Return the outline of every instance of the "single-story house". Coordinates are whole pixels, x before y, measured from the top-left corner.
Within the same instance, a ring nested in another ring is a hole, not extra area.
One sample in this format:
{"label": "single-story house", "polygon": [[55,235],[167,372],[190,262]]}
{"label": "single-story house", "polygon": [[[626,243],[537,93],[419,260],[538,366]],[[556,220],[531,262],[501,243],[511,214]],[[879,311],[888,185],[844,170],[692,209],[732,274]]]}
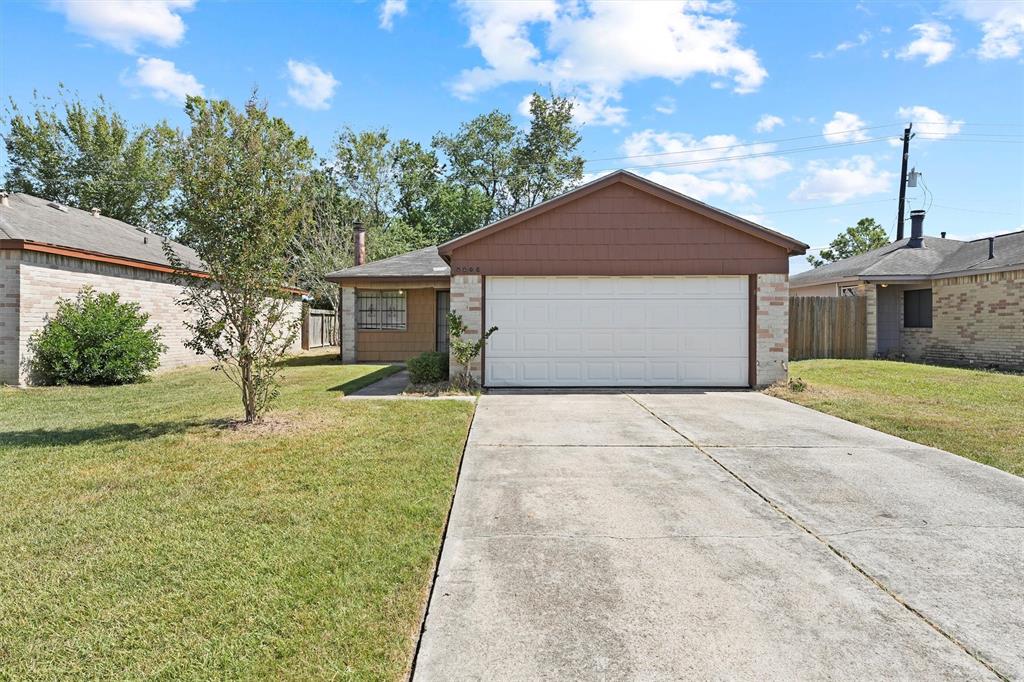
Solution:
{"label": "single-story house", "polygon": [[624,171],[617,171],[548,201],[440,245],[365,264],[365,233],[356,232],[356,266],[327,275],[341,286],[341,355],[344,362],[404,361],[418,352],[447,349],[446,313],[449,309],[461,315],[472,339],[491,326],[499,327],[470,371],[486,387],[607,386],[761,386],[786,378],[788,365],[788,258],[809,248],[804,243]]}
{"label": "single-story house", "polygon": [[[162,238],[118,220],[100,215],[98,210],[84,211],[25,194],[0,195],[0,384],[28,384],[28,343],[30,336],[44,325],[48,316],[55,313],[58,298],[72,298],[87,284],[99,292],[117,292],[123,301],[137,302],[150,316],[150,322],[162,326],[162,342],[168,347],[161,359],[161,368],[209,362],[210,358],[198,355],[183,344],[190,334],[184,324],[190,314],[176,303],[182,288],[173,282],[173,268],[164,255]],[[203,266],[197,254],[187,247],[172,241],[171,246],[185,264],[201,276]],[[296,315],[300,315],[301,303],[296,297]]]}
{"label": "single-story house", "polygon": [[860,295],[867,296],[867,357],[897,357],[915,361],[1024,370],[1024,231],[969,241],[924,236],[924,211],[912,211],[912,237],[792,276],[789,287],[793,296],[827,296]]}

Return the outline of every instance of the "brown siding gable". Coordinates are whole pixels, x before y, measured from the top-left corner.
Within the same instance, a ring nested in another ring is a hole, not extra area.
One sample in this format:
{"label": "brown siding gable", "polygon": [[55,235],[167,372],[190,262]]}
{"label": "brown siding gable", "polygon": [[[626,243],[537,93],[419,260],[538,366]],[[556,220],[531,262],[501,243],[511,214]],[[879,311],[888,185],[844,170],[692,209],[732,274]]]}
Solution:
{"label": "brown siding gable", "polygon": [[449,262],[453,251],[482,239],[486,239],[502,231],[616,184],[623,184],[734,229],[786,249],[789,255],[799,255],[805,253],[809,246],[785,235],[708,205],[627,171],[620,170],[564,194],[440,245],[437,252]]}

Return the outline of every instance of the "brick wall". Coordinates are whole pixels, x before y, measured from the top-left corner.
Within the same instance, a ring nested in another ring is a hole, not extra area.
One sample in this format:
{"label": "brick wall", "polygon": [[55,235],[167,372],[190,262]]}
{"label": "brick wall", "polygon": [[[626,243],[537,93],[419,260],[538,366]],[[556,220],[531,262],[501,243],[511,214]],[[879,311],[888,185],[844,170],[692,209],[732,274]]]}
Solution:
{"label": "brick wall", "polygon": [[[483,281],[481,275],[453,275],[451,279],[450,307],[451,311],[460,314],[468,330],[462,338],[469,340],[475,340],[480,338],[482,330]],[[476,381],[482,382],[481,365],[481,358],[478,356],[469,367],[470,373]],[[450,359],[452,372],[462,371],[452,355]]]}
{"label": "brick wall", "polygon": [[921,358],[930,362],[987,367],[992,366],[1007,369],[1024,369],[1024,269],[1011,272],[983,274],[935,280],[933,284],[933,324],[928,341],[921,353]]}
{"label": "brick wall", "polygon": [[[58,298],[73,298],[83,286],[89,285],[99,292],[117,292],[123,301],[137,302],[150,316],[150,323],[161,325],[162,342],[168,348],[161,358],[161,369],[212,362],[209,358],[197,355],[183,344],[190,334],[184,324],[189,315],[176,301],[180,291],[168,274],[116,265],[21,250],[19,289],[20,308],[17,345],[22,383],[27,380],[25,364],[29,337],[44,325],[48,316],[54,314]],[[300,351],[301,341],[297,334],[292,352]],[[301,315],[301,302],[295,301],[295,316]]]}
{"label": "brick wall", "polygon": [[19,373],[18,334],[18,320],[20,280],[19,276],[21,251],[9,250],[0,250],[0,384],[18,384]]}
{"label": "brick wall", "polygon": [[340,302],[341,312],[340,319],[341,355],[343,363],[355,363],[357,359],[356,308],[356,300],[355,287],[341,287]]}
{"label": "brick wall", "polygon": [[788,378],[788,359],[789,295],[788,276],[783,274],[757,274],[756,309],[756,384],[762,387]]}

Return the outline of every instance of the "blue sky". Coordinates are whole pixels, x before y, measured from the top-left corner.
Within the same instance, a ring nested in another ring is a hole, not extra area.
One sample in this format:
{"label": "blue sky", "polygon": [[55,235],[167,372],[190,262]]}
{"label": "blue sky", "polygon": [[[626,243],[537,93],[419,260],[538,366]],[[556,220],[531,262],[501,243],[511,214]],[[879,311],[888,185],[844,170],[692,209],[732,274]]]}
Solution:
{"label": "blue sky", "polygon": [[873,216],[890,229],[895,221],[900,149],[894,144],[907,120],[921,133],[911,144],[911,159],[930,190],[909,189],[910,208],[930,207],[925,231],[967,238],[1023,228],[1024,217],[1024,2],[872,3],[588,2],[446,3],[394,0],[354,3],[217,2],[180,0],[83,2],[7,2],[0,6],[0,94],[26,106],[34,90],[53,95],[59,82],[89,98],[101,93],[131,121],[184,123],[180,102],[187,91],[241,102],[255,85],[273,109],[327,156],[337,129],[387,126],[397,135],[424,141],[494,107],[509,111],[525,126],[521,101],[537,88],[577,97],[588,174],[624,167],[820,247],[860,217]]}

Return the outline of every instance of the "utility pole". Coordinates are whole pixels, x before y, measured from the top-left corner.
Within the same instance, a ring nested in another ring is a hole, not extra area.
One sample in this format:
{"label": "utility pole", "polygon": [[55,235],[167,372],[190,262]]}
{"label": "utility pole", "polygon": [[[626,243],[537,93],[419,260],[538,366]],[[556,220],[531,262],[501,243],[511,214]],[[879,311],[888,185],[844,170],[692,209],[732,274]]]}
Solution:
{"label": "utility pole", "polygon": [[903,136],[903,150],[899,193],[896,241],[904,239],[904,219],[905,201],[909,152],[909,144],[912,137],[911,133],[912,123],[908,123]]}

